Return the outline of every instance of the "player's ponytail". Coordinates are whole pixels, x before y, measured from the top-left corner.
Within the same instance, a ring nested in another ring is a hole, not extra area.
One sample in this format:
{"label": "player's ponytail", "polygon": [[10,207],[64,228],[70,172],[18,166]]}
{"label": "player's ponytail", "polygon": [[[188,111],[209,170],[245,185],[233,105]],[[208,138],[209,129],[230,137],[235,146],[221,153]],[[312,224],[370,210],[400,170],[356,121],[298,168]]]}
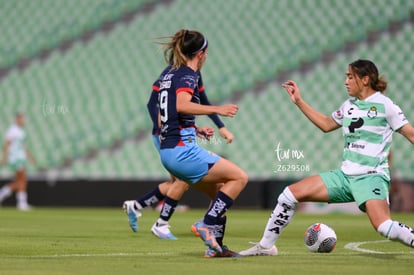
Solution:
{"label": "player's ponytail", "polygon": [[377,80],[375,84],[374,85],[373,89],[377,91],[380,91],[381,93],[385,92],[385,91],[387,87],[387,83],[384,77],[385,76],[380,76]]}
{"label": "player's ponytail", "polygon": [[360,78],[367,76],[369,77],[369,84],[372,89],[376,91],[385,92],[385,91],[387,87],[387,83],[383,76],[379,76],[378,70],[376,66],[372,61],[358,59],[360,60],[355,61],[349,65],[354,73]]}
{"label": "player's ponytail", "polygon": [[208,43],[204,36],[200,33],[198,31],[181,29],[172,36],[163,38],[170,38],[171,41],[159,43],[165,46],[164,57],[167,63],[172,65],[175,69],[179,67],[187,64],[187,61],[192,59],[198,52],[203,51],[208,47]]}

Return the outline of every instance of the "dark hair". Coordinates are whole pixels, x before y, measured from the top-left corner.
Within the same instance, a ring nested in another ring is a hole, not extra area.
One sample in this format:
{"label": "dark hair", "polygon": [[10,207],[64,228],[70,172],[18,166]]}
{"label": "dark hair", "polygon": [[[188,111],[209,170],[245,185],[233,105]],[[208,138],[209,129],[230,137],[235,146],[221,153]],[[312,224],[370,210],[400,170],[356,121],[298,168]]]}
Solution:
{"label": "dark hair", "polygon": [[350,64],[349,65],[353,73],[357,75],[360,78],[367,76],[369,77],[369,84],[372,89],[376,91],[384,92],[385,91],[387,87],[387,83],[384,78],[383,76],[379,76],[378,70],[376,66],[372,61],[359,59],[355,61]]}
{"label": "dark hair", "polygon": [[173,68],[177,68],[181,66],[186,64],[187,60],[192,59],[198,52],[206,50],[208,46],[208,42],[206,38],[199,32],[194,30],[189,30],[181,29],[172,36],[163,38],[170,38],[170,41],[166,42],[161,42],[159,43],[165,46],[164,55],[165,59],[167,63],[172,64]]}

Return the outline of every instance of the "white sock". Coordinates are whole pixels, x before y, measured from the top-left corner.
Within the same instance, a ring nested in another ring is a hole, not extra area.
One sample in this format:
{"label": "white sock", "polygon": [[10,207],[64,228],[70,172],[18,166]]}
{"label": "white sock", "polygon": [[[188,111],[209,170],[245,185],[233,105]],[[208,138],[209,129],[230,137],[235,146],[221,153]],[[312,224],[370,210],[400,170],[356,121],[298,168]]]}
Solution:
{"label": "white sock", "polygon": [[16,198],[18,206],[19,205],[27,205],[27,192],[25,191],[20,191],[16,193]]}
{"label": "white sock", "polygon": [[159,217],[156,223],[158,223],[156,224],[160,226],[168,224],[168,221],[166,221],[160,218]]}
{"label": "white sock", "polygon": [[410,247],[414,247],[414,230],[408,226],[399,222],[390,220],[386,220],[380,225],[379,226],[377,230],[380,234],[388,239],[392,240],[396,240]]}
{"label": "white sock", "polygon": [[0,190],[0,203],[5,199],[8,197],[12,194],[12,192],[11,188],[7,185],[5,186],[3,186]]}
{"label": "white sock", "polygon": [[284,228],[288,225],[294,216],[296,207],[298,203],[296,199],[293,195],[287,186],[278,198],[278,202],[271,215],[266,226],[261,240],[260,245],[265,248],[269,248],[273,246],[279,237]]}

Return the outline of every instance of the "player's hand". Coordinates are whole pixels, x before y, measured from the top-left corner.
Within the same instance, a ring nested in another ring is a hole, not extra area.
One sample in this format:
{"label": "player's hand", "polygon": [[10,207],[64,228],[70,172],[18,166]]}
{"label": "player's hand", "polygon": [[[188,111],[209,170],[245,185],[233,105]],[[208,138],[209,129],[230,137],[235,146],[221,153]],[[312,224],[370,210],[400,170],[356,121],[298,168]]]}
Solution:
{"label": "player's hand", "polygon": [[214,134],[214,128],[206,126],[207,127],[198,127],[197,130],[197,136],[205,139],[210,140],[211,138]]}
{"label": "player's hand", "polygon": [[293,103],[297,104],[297,102],[301,99],[300,90],[296,83],[294,81],[290,80],[282,84],[282,86],[288,93]]}
{"label": "player's hand", "polygon": [[216,113],[222,116],[230,117],[234,117],[237,114],[238,110],[238,106],[234,104],[227,104],[219,106],[219,111]]}
{"label": "player's hand", "polygon": [[227,144],[231,143],[234,139],[234,135],[228,130],[224,127],[223,127],[219,129],[219,133],[221,137],[225,139]]}

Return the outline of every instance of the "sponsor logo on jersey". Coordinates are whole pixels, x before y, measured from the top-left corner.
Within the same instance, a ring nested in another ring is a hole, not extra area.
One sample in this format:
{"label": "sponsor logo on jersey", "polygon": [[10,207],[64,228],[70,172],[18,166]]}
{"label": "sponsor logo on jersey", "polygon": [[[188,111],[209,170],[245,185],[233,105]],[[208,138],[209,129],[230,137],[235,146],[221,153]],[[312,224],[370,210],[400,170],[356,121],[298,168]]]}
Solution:
{"label": "sponsor logo on jersey", "polygon": [[169,80],[167,81],[162,81],[160,84],[160,90],[167,89],[169,89],[171,86],[171,81]]}
{"label": "sponsor logo on jersey", "polygon": [[364,121],[363,119],[359,117],[360,118],[353,118],[349,126],[348,127],[350,133],[354,133],[356,131],[354,130],[360,128],[364,125]]}
{"label": "sponsor logo on jersey", "polygon": [[338,119],[342,119],[343,118],[343,114],[342,114],[341,110],[337,110],[334,114],[335,118]]}
{"label": "sponsor logo on jersey", "polygon": [[365,147],[365,145],[361,144],[353,143],[352,142],[350,147],[353,148],[360,149],[364,149]]}
{"label": "sponsor logo on jersey", "polygon": [[378,188],[376,188],[371,191],[376,195],[381,195],[380,189]]}

